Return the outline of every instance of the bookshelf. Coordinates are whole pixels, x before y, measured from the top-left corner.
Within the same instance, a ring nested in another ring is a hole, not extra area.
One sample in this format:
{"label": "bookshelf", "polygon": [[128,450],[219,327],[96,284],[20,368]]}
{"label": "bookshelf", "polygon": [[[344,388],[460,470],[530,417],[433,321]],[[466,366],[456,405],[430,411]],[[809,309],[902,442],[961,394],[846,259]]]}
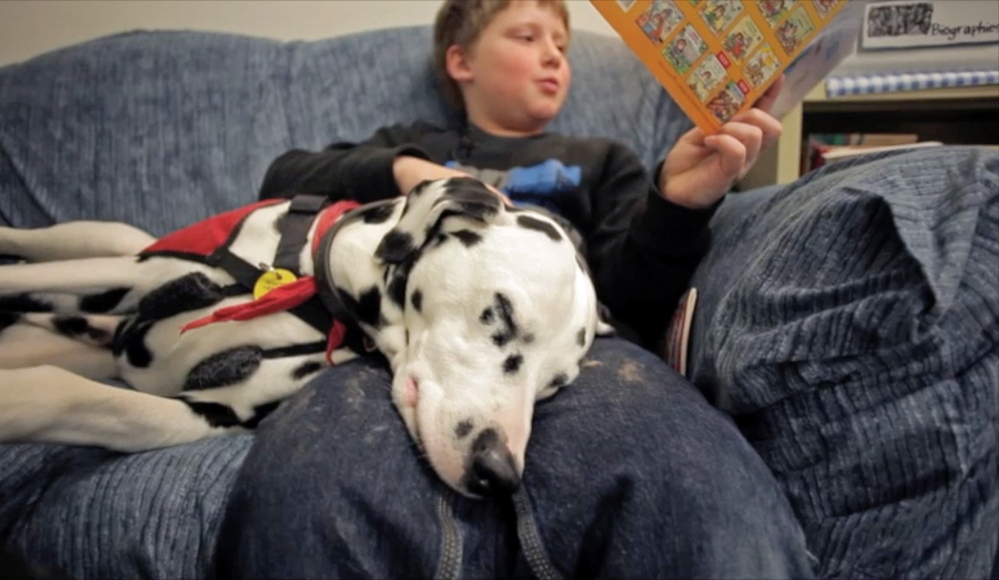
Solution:
{"label": "bookshelf", "polygon": [[854,132],[881,133],[918,133],[921,140],[935,140],[950,144],[999,144],[999,85],[990,85],[904,91],[828,98],[823,82],[810,92],[802,102],[782,119],[784,130],[778,144],[763,153],[751,172],[740,183],[741,189],[746,190],[756,187],[790,182],[799,177],[799,167],[803,142],[807,135],[814,133],[849,133]]}

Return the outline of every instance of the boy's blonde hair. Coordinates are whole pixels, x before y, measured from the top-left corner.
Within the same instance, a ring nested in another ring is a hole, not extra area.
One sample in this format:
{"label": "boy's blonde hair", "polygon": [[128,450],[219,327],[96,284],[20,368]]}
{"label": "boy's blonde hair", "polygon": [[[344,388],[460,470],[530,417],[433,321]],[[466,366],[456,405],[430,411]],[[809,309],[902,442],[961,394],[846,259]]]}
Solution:
{"label": "boy's blonde hair", "polygon": [[[449,102],[460,109],[464,109],[463,97],[458,85],[448,74],[446,66],[446,52],[451,45],[459,45],[467,51],[475,42],[483,31],[498,13],[504,10],[514,1],[525,0],[445,0],[436,17],[433,40],[433,68]],[[569,28],[569,13],[565,0],[534,0],[542,7],[556,11],[563,20],[568,32]]]}

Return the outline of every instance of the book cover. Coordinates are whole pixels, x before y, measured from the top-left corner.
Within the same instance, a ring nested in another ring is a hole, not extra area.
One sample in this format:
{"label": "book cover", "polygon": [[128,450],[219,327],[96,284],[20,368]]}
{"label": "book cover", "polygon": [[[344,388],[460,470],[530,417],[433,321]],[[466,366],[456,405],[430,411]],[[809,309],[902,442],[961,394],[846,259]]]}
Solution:
{"label": "book cover", "polygon": [[750,107],[782,73],[786,74],[785,85],[772,113],[779,118],[804,98],[805,94],[854,49],[862,22],[862,3],[843,0],[589,0],[665,88],[696,125],[709,134],[716,133],[724,122]]}

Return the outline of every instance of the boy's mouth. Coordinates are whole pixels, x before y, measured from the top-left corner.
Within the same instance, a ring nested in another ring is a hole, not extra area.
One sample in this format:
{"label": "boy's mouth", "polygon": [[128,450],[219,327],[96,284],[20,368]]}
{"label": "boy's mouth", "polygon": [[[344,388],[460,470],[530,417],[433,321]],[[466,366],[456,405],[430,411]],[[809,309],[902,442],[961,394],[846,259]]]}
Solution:
{"label": "boy's mouth", "polygon": [[546,94],[552,95],[557,94],[560,86],[558,81],[554,79],[540,79],[537,83],[542,92]]}

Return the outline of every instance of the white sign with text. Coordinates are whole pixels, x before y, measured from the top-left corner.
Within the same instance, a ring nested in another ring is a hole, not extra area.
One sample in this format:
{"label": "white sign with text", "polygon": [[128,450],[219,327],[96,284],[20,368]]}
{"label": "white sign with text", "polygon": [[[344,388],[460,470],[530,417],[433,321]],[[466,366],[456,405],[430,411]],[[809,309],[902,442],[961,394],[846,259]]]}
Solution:
{"label": "white sign with text", "polygon": [[999,2],[975,0],[917,1],[903,1],[877,2],[866,5],[864,24],[861,37],[861,49],[871,49],[927,47],[967,44],[999,43]]}

